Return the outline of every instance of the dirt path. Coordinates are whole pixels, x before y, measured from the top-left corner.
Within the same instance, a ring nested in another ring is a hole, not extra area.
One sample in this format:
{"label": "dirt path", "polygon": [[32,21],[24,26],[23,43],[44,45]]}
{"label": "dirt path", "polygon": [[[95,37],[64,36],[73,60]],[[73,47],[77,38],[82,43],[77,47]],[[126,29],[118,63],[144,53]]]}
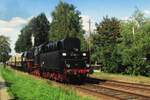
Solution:
{"label": "dirt path", "polygon": [[0,76],[0,100],[10,100],[11,99],[7,91],[7,86],[6,88],[5,82],[1,75]]}

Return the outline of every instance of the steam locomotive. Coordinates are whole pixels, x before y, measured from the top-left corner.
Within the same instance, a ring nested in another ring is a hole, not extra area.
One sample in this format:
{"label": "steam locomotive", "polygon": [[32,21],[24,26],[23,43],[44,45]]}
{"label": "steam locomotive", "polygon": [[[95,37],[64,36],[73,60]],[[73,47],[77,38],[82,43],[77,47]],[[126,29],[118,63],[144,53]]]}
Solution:
{"label": "steam locomotive", "polygon": [[25,71],[38,76],[43,76],[41,77],[52,79],[54,80],[63,82],[64,81],[72,81],[76,79],[82,81],[86,78],[88,74],[92,73],[92,70],[90,66],[90,56],[88,51],[84,51],[86,52],[80,50],[80,46],[81,44],[79,39],[77,38],[67,38],[59,41],[55,41],[55,42],[52,41],[42,44],[41,45],[23,53],[21,57],[21,68]]}

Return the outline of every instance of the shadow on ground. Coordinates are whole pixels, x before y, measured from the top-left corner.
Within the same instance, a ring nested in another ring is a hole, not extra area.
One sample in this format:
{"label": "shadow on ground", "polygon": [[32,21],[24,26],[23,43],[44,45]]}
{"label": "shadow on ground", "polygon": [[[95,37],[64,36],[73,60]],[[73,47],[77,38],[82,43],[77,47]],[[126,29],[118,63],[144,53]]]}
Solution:
{"label": "shadow on ground", "polygon": [[0,90],[7,87],[6,86],[5,84],[7,83],[3,82],[0,82]]}

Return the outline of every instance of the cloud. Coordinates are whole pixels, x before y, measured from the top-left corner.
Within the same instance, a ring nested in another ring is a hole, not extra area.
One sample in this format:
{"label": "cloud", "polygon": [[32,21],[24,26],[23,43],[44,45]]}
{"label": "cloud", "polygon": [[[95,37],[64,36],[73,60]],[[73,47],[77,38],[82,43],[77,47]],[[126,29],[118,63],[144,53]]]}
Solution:
{"label": "cloud", "polygon": [[12,18],[12,19],[8,21],[2,20],[0,20],[0,27],[3,28],[14,28],[19,26],[22,25],[26,24],[28,22],[26,20],[19,17],[16,17]]}
{"label": "cloud", "polygon": [[49,16],[47,18],[49,22],[52,22],[52,18],[53,17]]}
{"label": "cloud", "polygon": [[87,34],[89,31],[89,18],[91,21],[91,31],[93,32],[95,28],[95,22],[94,24],[92,18],[89,17],[91,16],[81,15],[82,20],[82,24],[83,28],[86,32]]}
{"label": "cloud", "polygon": [[10,38],[11,42],[12,54],[13,54],[16,52],[12,49],[14,49],[14,45],[18,37],[18,36],[20,33],[21,28],[26,25],[31,18],[24,19],[20,17],[13,17],[13,18],[7,21],[8,20],[0,20],[0,35],[4,35]]}
{"label": "cloud", "polygon": [[126,16],[124,17],[122,17],[121,20],[126,21],[130,20],[130,17]]}
{"label": "cloud", "polygon": [[150,16],[150,10],[145,10],[143,11],[146,16]]}

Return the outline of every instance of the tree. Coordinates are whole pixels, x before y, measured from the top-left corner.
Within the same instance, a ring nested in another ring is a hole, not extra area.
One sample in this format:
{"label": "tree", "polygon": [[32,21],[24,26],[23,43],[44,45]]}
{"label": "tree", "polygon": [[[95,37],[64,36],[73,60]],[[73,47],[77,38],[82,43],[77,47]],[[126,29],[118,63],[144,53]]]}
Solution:
{"label": "tree", "polygon": [[96,30],[100,37],[99,36],[101,43],[102,45],[104,42],[109,43],[113,43],[117,42],[119,37],[120,37],[120,22],[117,18],[113,17],[112,18],[108,18],[108,16],[107,16],[105,17],[104,17],[102,22],[100,24],[96,24],[96,28],[97,26]]}
{"label": "tree", "polygon": [[[149,67],[150,62],[149,62],[145,59],[148,53],[149,55],[150,53],[149,51],[150,47],[150,22],[145,22],[147,21],[143,20],[143,23],[134,30],[134,35],[133,32],[133,26],[135,26],[135,23],[132,23],[135,21],[130,21],[123,23],[122,22],[121,29],[121,35],[122,35],[120,47],[119,49],[120,49],[122,57],[122,66],[124,66],[124,73],[130,74],[133,75],[139,75],[150,76],[150,65]],[[144,19],[144,16],[143,17]]]}
{"label": "tree", "polygon": [[54,11],[52,13],[52,21],[50,25],[50,37],[49,35],[50,40],[58,40],[68,37],[78,37],[82,40],[84,40],[83,35],[84,32],[82,28],[81,21],[80,12],[77,10],[76,9],[72,4],[68,4],[63,2],[60,2],[56,7]]}
{"label": "tree", "polygon": [[9,38],[2,35],[0,35],[0,62],[1,62],[5,63],[9,58],[10,57],[9,54],[11,51],[10,45],[10,41]]}
{"label": "tree", "polygon": [[33,45],[37,46],[45,42],[48,42],[49,38],[48,40],[48,33],[50,28],[48,19],[46,17],[44,13],[39,14],[37,17],[32,18],[31,21],[30,21],[28,26],[29,26],[31,34],[33,34],[34,38],[34,42],[35,44]]}
{"label": "tree", "polygon": [[32,47],[31,36],[32,35],[30,31],[30,28],[27,26],[25,26],[21,31],[21,33],[18,38],[18,39],[15,44],[15,51],[19,53],[22,52],[23,52],[30,49]]}
{"label": "tree", "polygon": [[136,8],[132,16],[132,18],[131,20],[124,23],[122,23],[121,28],[121,35],[122,35],[120,47],[119,49],[120,49],[122,57],[122,66],[124,66],[124,73],[135,75],[139,75],[150,76],[150,65],[149,67],[150,62],[149,62],[145,60],[146,56],[146,55],[150,53],[149,51],[150,47],[150,38],[149,40],[150,34],[150,22],[146,21],[146,19],[143,12]]}
{"label": "tree", "polygon": [[94,48],[94,52],[92,56],[93,56],[94,59],[99,60],[97,61],[103,65],[103,70],[106,71],[111,72],[115,72],[119,70],[119,67],[121,63],[120,58],[120,54],[118,53],[117,44],[119,43],[119,39],[121,35],[120,34],[120,21],[116,18],[114,17],[110,18],[109,19],[107,15],[106,17],[104,17],[102,21],[98,24],[96,25],[96,29],[97,33],[93,38],[94,41],[92,42],[95,44],[93,48]]}

